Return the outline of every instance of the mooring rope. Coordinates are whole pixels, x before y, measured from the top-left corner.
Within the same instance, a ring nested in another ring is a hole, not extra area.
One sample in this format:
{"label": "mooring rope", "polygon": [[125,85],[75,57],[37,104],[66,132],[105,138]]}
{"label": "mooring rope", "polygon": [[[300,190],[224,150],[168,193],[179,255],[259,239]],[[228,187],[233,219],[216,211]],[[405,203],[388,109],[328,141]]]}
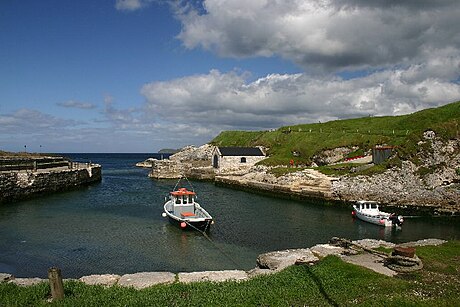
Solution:
{"label": "mooring rope", "polygon": [[191,227],[196,230],[204,236],[218,251],[234,265],[237,267],[240,265],[234,261],[233,258],[226,254],[224,250],[220,247],[207,235],[206,230],[209,226],[211,222],[208,222],[204,231],[203,231],[189,223],[190,222],[186,221],[184,222]]}
{"label": "mooring rope", "polygon": [[176,183],[174,187],[173,191],[176,191],[177,186],[178,186],[182,179],[185,179],[190,186],[193,192],[194,192],[194,188],[190,181],[188,179],[185,175],[181,175],[181,177],[179,179]]}

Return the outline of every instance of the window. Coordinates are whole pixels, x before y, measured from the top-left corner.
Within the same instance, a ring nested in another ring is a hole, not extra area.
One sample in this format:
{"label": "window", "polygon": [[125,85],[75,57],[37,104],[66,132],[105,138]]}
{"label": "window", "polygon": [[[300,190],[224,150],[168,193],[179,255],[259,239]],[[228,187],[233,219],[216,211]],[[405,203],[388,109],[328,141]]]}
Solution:
{"label": "window", "polygon": [[241,157],[240,163],[241,162],[242,163],[246,163],[246,158],[245,157]]}

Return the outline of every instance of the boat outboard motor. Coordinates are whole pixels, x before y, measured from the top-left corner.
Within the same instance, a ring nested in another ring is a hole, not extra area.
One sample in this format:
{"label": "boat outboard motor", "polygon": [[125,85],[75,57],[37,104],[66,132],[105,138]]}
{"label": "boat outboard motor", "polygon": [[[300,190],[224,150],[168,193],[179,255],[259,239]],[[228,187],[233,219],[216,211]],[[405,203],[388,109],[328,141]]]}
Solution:
{"label": "boat outboard motor", "polygon": [[401,226],[402,224],[402,216],[401,218],[395,214],[393,214],[395,213],[391,214],[389,218],[395,226],[396,225]]}

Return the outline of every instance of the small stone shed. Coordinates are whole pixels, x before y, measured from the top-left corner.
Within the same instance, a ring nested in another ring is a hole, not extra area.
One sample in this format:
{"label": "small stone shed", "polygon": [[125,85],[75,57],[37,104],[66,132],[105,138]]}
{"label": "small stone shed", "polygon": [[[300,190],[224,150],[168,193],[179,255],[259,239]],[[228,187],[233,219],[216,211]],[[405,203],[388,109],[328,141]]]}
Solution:
{"label": "small stone shed", "polygon": [[392,155],[395,148],[394,146],[377,146],[372,149],[372,161],[375,165],[380,164],[384,162]]}
{"label": "small stone shed", "polygon": [[212,166],[217,169],[237,168],[242,167],[250,167],[262,160],[266,158],[264,151],[259,147],[220,147],[216,146],[213,151],[212,156]]}

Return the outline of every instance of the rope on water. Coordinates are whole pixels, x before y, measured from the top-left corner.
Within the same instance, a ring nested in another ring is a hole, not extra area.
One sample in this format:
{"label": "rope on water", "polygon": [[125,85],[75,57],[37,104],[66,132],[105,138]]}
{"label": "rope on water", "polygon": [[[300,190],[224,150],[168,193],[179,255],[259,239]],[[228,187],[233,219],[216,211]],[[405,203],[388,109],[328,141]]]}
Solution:
{"label": "rope on water", "polygon": [[211,222],[209,220],[206,226],[204,231],[203,231],[189,223],[190,222],[185,221],[187,225],[188,225],[203,235],[218,251],[234,265],[237,267],[240,265],[234,261],[233,258],[226,254],[224,250],[220,247],[207,235],[206,231],[209,226]]}

